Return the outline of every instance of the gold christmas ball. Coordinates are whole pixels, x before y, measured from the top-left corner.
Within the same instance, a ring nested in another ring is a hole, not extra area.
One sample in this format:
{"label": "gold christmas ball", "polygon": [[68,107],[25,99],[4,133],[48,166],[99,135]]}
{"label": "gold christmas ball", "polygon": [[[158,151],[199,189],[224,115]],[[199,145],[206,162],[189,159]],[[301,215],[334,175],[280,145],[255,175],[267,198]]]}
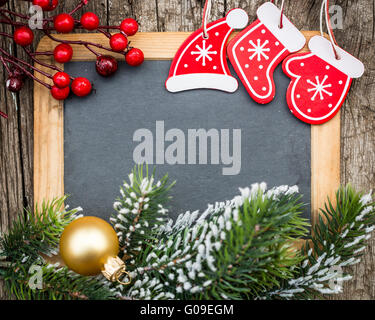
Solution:
{"label": "gold christmas ball", "polygon": [[109,223],[100,218],[87,216],[75,220],[68,225],[63,232],[60,241],[60,254],[67,267],[79,274],[84,275],[97,275],[102,271],[109,258],[115,258],[119,252],[119,241],[116,233]]}

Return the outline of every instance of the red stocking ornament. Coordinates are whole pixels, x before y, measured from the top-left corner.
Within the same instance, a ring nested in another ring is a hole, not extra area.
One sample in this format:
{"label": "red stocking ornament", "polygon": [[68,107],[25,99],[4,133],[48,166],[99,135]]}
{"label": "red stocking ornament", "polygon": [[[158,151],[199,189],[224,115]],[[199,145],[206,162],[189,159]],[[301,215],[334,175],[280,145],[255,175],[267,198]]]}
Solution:
{"label": "red stocking ornament", "polygon": [[[326,12],[327,22],[331,40],[328,40],[322,36],[314,36],[309,42],[310,53],[303,53],[291,55],[283,61],[283,72],[292,79],[287,91],[287,103],[292,113],[299,119],[310,124],[321,124],[333,118],[340,109],[350,88],[351,83],[353,78],[361,77],[364,71],[364,66],[360,61],[336,45],[330,26],[328,12]],[[328,4],[323,0],[322,12],[324,5]]]}
{"label": "red stocking ornament", "polygon": [[238,87],[238,82],[230,73],[227,63],[225,47],[228,39],[233,30],[243,28],[247,25],[248,21],[247,13],[241,9],[234,9],[228,12],[225,18],[220,19],[207,25],[206,24],[210,9],[211,2],[207,0],[204,11],[203,26],[188,37],[186,41],[181,46],[175,56],[171,66],[168,78],[165,84],[167,90],[171,92],[176,92],[194,89],[215,89],[230,92],[236,91]]}
{"label": "red stocking ornament", "polygon": [[279,10],[273,3],[268,2],[260,6],[257,12],[258,19],[235,37],[229,44],[227,49],[229,58],[235,70],[251,97],[258,103],[265,104],[273,100],[275,93],[275,84],[273,78],[273,73],[276,66],[288,55],[293,52],[297,52],[304,47],[306,41],[304,35],[282,14],[283,10]]}

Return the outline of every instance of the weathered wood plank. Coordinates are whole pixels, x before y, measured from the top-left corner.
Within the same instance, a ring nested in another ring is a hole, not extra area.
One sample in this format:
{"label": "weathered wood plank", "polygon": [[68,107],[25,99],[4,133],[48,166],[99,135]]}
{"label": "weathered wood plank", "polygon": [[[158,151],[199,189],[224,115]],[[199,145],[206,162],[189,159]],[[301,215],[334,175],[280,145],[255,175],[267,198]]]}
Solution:
{"label": "weathered wood plank", "polygon": [[[95,12],[98,16],[102,24],[107,24],[108,20],[108,2],[110,1],[104,0],[93,0],[95,1],[90,1],[88,5],[84,7],[81,11],[77,11],[74,16],[75,18],[79,19],[81,15],[81,13],[88,12],[88,11]],[[52,12],[50,14],[54,15],[60,11],[63,12],[69,12],[74,9],[79,2],[80,1],[74,0],[70,0],[66,1],[59,1],[60,3],[59,8]]]}
{"label": "weathered wood plank", "polygon": [[[33,129],[32,120],[32,98],[29,93],[32,92],[32,84],[30,80],[26,82],[22,93],[18,95],[13,94],[6,91],[4,86],[7,76],[5,71],[1,65],[0,69],[1,71],[0,80],[1,84],[0,93],[0,109],[8,114],[9,120],[0,119],[0,223],[0,232],[6,232],[14,220],[32,200],[32,133]],[[15,55],[22,57],[22,53],[14,47],[12,40],[1,38],[1,43],[2,47],[10,48]],[[17,1],[10,1],[8,5],[10,9],[19,10],[25,10],[25,3]],[[0,30],[5,32],[12,33],[12,28],[4,25],[0,25]],[[5,296],[0,282],[0,299]]]}
{"label": "weathered wood plank", "polygon": [[[365,63],[366,71],[363,77],[354,82],[343,109],[342,118],[342,140],[341,144],[342,152],[342,183],[350,182],[357,188],[364,191],[371,189],[375,191],[375,108],[374,104],[375,96],[375,62],[374,39],[374,1],[365,0],[336,2],[343,7],[344,19],[344,29],[337,32],[337,40],[346,49],[358,57]],[[375,263],[374,259],[375,247],[375,241],[372,237],[369,248],[363,258],[361,263],[350,270],[354,275],[353,280],[344,287],[344,293],[338,298],[345,299],[375,299]]]}
{"label": "weathered wood plank", "polygon": [[[33,97],[29,94],[33,88],[33,82],[30,80],[25,82],[25,85],[21,93],[18,97],[19,117],[20,141],[20,155],[22,163],[23,183],[23,207],[33,207],[33,176],[32,172],[33,168]],[[25,12],[28,7],[27,3],[18,1],[12,1],[13,11]],[[26,59],[26,53],[21,49],[16,47],[17,53],[16,51],[17,56],[23,59]],[[38,34],[36,41],[41,37]]]}

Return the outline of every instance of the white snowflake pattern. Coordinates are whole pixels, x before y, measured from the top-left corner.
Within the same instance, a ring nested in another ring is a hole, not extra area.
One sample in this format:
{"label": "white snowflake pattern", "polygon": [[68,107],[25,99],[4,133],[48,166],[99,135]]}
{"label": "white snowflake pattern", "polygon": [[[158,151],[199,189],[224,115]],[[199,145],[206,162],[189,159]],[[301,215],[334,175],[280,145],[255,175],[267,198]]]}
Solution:
{"label": "white snowflake pattern", "polygon": [[320,98],[320,100],[324,100],[324,94],[327,94],[328,96],[332,96],[332,93],[326,90],[326,88],[328,88],[332,87],[332,84],[325,84],[327,79],[328,79],[328,75],[325,75],[322,81],[320,83],[319,76],[315,76],[316,82],[315,84],[312,80],[307,80],[307,83],[311,84],[313,87],[308,89],[307,91],[310,92],[314,92],[313,97],[312,95],[311,99],[313,102],[318,94],[319,94]]}
{"label": "white snowflake pattern", "polygon": [[249,59],[252,60],[257,56],[257,60],[260,61],[261,61],[262,58],[265,58],[267,60],[269,59],[268,55],[265,54],[265,52],[270,52],[270,48],[267,48],[266,46],[269,42],[267,39],[262,45],[260,39],[257,39],[257,44],[256,44],[251,40],[248,42],[254,47],[248,49],[248,52],[253,52]]}
{"label": "white snowflake pattern", "polygon": [[206,40],[203,40],[202,47],[201,47],[198,45],[195,46],[198,51],[192,51],[191,54],[194,55],[198,55],[198,58],[197,56],[196,61],[200,61],[202,58],[202,66],[205,66],[206,64],[206,59],[209,59],[207,60],[212,61],[212,57],[209,55],[216,55],[217,53],[217,51],[208,51],[212,48],[212,44],[208,45],[207,49],[206,46]]}

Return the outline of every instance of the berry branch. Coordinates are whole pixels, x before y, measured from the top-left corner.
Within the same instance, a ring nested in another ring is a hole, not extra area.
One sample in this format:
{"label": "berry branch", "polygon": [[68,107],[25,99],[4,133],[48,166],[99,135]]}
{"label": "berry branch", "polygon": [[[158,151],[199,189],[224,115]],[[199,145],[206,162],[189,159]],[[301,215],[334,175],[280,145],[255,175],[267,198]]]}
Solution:
{"label": "berry branch", "polygon": [[[0,60],[8,76],[6,83],[7,89],[12,92],[19,92],[22,88],[26,77],[33,79],[50,90],[53,97],[58,100],[65,100],[70,93],[70,88],[76,96],[87,96],[92,90],[92,83],[84,77],[75,77],[66,73],[59,67],[41,60],[39,56],[49,56],[59,63],[69,62],[73,56],[73,50],[72,45],[81,45],[97,57],[96,69],[99,74],[105,77],[113,75],[118,70],[118,63],[115,57],[109,54],[114,53],[123,55],[127,63],[132,66],[137,66],[143,63],[144,59],[143,52],[139,49],[130,47],[128,37],[134,35],[138,30],[138,23],[132,18],[124,19],[119,26],[100,25],[100,20],[94,12],[85,12],[78,20],[72,16],[85,7],[90,0],[81,0],[70,13],[61,13],[41,20],[39,29],[32,30],[29,26],[29,22],[32,17],[3,7],[7,4],[9,0],[0,0],[0,23],[10,25],[13,29],[13,34],[5,32],[0,32],[0,37],[13,39],[16,45],[22,47],[32,64],[14,56],[7,48],[0,48]],[[81,40],[61,40],[56,37],[54,33],[70,33],[75,29],[81,29],[100,32],[108,38],[108,47],[97,43]],[[43,33],[57,44],[53,51],[39,52],[30,49],[34,39],[34,33],[38,30]],[[59,5],[59,0],[25,0],[45,12],[52,11]],[[32,72],[37,72],[52,80],[52,85],[36,77]],[[108,54],[104,55],[94,49],[106,50]],[[0,111],[0,116],[7,118],[6,114]],[[118,33],[111,34],[111,30]],[[42,71],[39,66],[45,67]],[[44,71],[46,68],[50,72]]]}

